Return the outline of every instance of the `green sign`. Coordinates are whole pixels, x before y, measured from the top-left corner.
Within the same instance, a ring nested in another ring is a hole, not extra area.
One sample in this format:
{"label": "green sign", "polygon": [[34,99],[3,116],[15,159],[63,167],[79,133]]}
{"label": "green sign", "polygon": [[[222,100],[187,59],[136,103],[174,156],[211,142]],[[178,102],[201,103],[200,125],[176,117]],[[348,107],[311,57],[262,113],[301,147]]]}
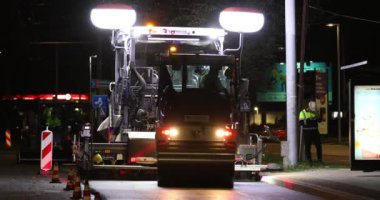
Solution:
{"label": "green sign", "polygon": [[[271,69],[267,69],[264,75],[264,84],[259,88],[259,92],[257,94],[257,102],[286,102],[286,67],[284,63],[276,63]],[[311,62],[308,66],[305,62],[304,68],[304,72],[311,71],[317,71],[321,73],[327,74],[327,79],[328,87],[327,89],[328,99],[331,103],[332,99],[332,89],[331,78],[332,80],[331,74],[330,67],[323,62]],[[297,63],[297,68],[299,72],[299,65],[301,64]]]}

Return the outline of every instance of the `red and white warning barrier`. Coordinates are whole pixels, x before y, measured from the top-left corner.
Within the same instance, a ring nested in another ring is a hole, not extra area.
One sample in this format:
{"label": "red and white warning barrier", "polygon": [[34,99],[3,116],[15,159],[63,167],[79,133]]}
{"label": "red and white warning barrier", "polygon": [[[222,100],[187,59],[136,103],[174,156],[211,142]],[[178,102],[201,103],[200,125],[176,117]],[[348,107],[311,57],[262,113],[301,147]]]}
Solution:
{"label": "red and white warning barrier", "polygon": [[11,133],[9,129],[8,128],[5,132],[6,137],[5,142],[6,149],[7,148],[11,148],[12,143],[11,142]]}
{"label": "red and white warning barrier", "polygon": [[52,166],[53,145],[53,132],[48,130],[44,130],[41,134],[41,157],[40,161],[41,170],[43,171],[47,171],[51,170]]}

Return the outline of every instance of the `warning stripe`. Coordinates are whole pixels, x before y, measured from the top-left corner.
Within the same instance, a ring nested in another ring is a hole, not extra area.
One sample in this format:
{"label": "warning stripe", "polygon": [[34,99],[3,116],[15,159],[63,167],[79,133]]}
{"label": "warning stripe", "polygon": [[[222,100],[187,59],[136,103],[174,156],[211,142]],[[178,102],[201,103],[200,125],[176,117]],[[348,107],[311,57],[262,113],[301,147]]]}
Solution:
{"label": "warning stripe", "polygon": [[44,131],[42,136],[42,140],[46,140],[48,136],[51,136],[52,134],[52,132],[48,131]]}
{"label": "warning stripe", "polygon": [[42,151],[42,157],[45,158],[49,152],[50,153],[51,153],[52,145],[50,142]]}
{"label": "warning stripe", "polygon": [[49,136],[51,132],[43,132],[43,138],[41,139],[45,140],[47,136],[48,137]]}
{"label": "warning stripe", "polygon": [[48,155],[41,160],[41,164],[42,168],[40,169],[50,170],[52,166],[52,156],[51,158],[52,152],[49,152]]}
{"label": "warning stripe", "polygon": [[50,133],[51,134],[48,133],[46,137],[45,138],[44,140],[43,138],[41,145],[41,149],[43,149],[49,144],[51,144],[52,140],[52,134]]}
{"label": "warning stripe", "polygon": [[10,130],[6,130],[5,134],[6,132],[6,147],[9,148],[11,147],[11,135]]}

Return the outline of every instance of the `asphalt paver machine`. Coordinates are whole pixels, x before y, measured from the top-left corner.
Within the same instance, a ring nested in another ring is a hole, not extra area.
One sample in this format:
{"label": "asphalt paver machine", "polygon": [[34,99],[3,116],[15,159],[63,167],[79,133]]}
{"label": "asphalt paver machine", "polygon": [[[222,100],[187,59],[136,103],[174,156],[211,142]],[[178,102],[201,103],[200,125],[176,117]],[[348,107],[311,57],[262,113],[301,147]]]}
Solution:
{"label": "asphalt paver machine", "polygon": [[[224,55],[229,50],[224,48],[223,43],[227,33],[224,29],[191,27],[173,27],[133,26],[136,16],[135,11],[129,6],[117,4],[107,4],[96,7],[90,15],[95,26],[112,30],[111,44],[115,52],[115,80],[110,85],[110,92],[109,115],[99,126],[94,134],[111,133],[110,140],[105,143],[87,142],[78,154],[78,164],[84,169],[93,171],[101,170],[158,171],[158,185],[164,186],[171,182],[173,172],[183,173],[184,169],[197,175],[202,174],[214,174],[222,179],[228,187],[233,187],[233,180],[235,169],[235,156],[239,131],[240,99],[244,97],[242,91],[247,91],[247,81],[241,79],[239,66],[234,55]],[[260,29],[263,23],[263,16],[255,10],[236,8],[228,8],[221,12],[221,18],[230,19],[227,13],[238,14],[245,13],[254,18],[258,16],[261,21]],[[205,81],[214,70],[218,84],[211,81]],[[126,16],[119,25],[120,18],[115,15],[116,11],[121,12]],[[99,20],[104,16],[109,16],[108,21]],[[223,22],[228,27],[236,22]],[[241,33],[247,30],[233,30]]]}

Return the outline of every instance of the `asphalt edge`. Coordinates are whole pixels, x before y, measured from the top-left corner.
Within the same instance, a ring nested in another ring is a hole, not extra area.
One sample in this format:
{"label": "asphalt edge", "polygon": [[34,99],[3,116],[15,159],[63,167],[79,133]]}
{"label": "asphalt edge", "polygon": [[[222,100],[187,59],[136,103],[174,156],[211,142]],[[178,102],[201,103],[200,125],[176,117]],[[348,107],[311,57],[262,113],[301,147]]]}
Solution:
{"label": "asphalt edge", "polygon": [[368,198],[354,194],[338,190],[336,190],[318,185],[303,182],[298,180],[290,179],[285,176],[263,176],[262,178],[262,182],[287,188],[288,189],[320,197],[325,199],[348,200],[370,200],[373,198]]}

